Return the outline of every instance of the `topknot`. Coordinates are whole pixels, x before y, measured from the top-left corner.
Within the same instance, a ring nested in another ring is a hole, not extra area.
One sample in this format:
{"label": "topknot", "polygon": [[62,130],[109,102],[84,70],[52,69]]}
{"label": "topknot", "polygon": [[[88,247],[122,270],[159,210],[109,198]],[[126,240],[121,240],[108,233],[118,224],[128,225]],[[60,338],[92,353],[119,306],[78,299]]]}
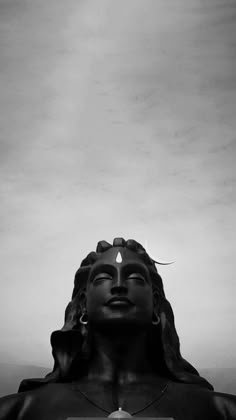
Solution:
{"label": "topknot", "polygon": [[96,252],[99,253],[104,252],[111,248],[112,246],[111,244],[104,240],[100,241],[99,241],[96,248]]}
{"label": "topknot", "polygon": [[125,247],[126,245],[126,240],[125,242],[124,238],[114,238],[113,243],[113,247]]}

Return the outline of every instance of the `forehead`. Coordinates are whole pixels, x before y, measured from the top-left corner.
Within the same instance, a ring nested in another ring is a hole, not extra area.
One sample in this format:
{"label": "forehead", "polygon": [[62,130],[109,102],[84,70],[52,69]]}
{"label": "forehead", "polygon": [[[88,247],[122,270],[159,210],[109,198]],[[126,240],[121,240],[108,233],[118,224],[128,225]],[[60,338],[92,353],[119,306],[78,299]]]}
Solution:
{"label": "forehead", "polygon": [[138,255],[138,254],[126,248],[120,247],[114,247],[102,253],[98,260],[94,263],[91,269],[91,272],[97,271],[100,268],[107,266],[113,266],[118,269],[121,269],[127,266],[132,266],[137,269],[143,270],[148,273],[148,269],[146,265],[143,261]]}

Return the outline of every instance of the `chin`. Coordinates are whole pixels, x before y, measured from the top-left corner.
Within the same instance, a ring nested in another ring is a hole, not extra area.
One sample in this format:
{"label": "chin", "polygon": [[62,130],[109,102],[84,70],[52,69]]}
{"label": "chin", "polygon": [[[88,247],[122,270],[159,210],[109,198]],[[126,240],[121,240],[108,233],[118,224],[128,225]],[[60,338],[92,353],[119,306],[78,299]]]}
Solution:
{"label": "chin", "polygon": [[93,325],[95,329],[108,329],[123,330],[132,332],[135,329],[145,330],[149,329],[149,324],[151,323],[145,323],[141,320],[136,319],[127,317],[115,316],[117,317],[111,317],[101,320],[95,324]]}

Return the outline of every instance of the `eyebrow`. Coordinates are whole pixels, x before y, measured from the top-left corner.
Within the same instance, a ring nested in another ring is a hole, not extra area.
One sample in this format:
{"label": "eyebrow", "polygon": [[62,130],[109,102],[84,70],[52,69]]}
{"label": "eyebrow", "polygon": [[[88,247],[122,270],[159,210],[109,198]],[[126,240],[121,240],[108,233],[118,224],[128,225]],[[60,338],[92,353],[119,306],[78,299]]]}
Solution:
{"label": "eyebrow", "polygon": [[[132,270],[135,274],[135,270],[142,272],[142,274],[148,275],[148,269],[141,263],[134,261],[132,263],[132,261],[125,264],[122,264],[122,271],[127,272],[125,271]],[[117,265],[105,263],[103,264],[99,264],[98,266],[94,267],[94,269],[91,274],[93,277],[99,273],[106,272],[106,270],[109,272],[113,272],[116,270],[117,266]]]}
{"label": "eyebrow", "polygon": [[130,262],[123,265],[124,270],[125,269],[129,269],[127,268],[142,270],[140,271],[146,272],[147,270],[146,266],[144,264],[134,261],[132,262]]}
{"label": "eyebrow", "polygon": [[106,269],[109,270],[114,269],[114,265],[105,263],[104,264],[100,264],[95,267],[94,270],[95,274],[97,271],[106,270]]}

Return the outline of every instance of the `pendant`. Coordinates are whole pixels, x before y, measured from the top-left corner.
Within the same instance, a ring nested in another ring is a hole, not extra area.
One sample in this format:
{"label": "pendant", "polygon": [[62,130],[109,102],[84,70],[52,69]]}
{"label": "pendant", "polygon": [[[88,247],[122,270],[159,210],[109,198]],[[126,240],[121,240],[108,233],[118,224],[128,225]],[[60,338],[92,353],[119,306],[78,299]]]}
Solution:
{"label": "pendant", "polygon": [[108,418],[128,418],[133,416],[129,413],[125,411],[124,412],[120,406],[118,410],[113,412],[108,415]]}

